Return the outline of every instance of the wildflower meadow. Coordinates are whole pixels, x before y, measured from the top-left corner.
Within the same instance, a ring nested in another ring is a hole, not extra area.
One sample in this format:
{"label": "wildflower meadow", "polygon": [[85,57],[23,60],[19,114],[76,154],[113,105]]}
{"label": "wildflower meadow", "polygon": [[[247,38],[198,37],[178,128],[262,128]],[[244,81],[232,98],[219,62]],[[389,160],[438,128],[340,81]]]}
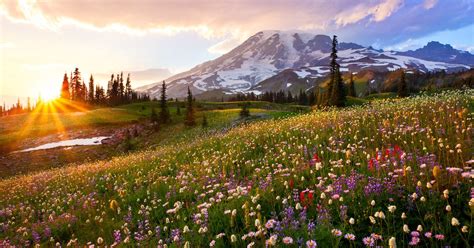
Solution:
{"label": "wildflower meadow", "polygon": [[162,146],[155,149],[121,156],[111,160],[71,166],[7,179],[0,181],[0,247],[213,247],[420,247],[472,247],[474,243],[473,221],[474,213],[473,125],[474,91],[467,90],[419,95],[403,99],[376,100],[363,106],[321,110],[290,117],[244,124],[231,129]]}

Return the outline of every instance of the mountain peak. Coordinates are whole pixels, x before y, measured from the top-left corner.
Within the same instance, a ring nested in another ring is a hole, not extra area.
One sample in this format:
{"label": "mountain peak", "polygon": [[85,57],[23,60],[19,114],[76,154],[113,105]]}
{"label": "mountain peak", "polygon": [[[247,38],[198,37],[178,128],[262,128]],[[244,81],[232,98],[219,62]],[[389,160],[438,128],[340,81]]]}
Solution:
{"label": "mountain peak", "polygon": [[471,66],[474,65],[474,56],[468,52],[455,49],[451,45],[447,44],[443,44],[437,41],[430,41],[423,47],[415,50],[411,50],[404,52],[399,52],[398,54],[406,55],[415,57],[430,61],[434,61],[451,63],[469,65]]}
{"label": "mountain peak", "polygon": [[422,48],[419,49],[442,49],[451,50],[455,50],[451,45],[447,44],[443,44],[437,41],[431,41],[428,43]]}

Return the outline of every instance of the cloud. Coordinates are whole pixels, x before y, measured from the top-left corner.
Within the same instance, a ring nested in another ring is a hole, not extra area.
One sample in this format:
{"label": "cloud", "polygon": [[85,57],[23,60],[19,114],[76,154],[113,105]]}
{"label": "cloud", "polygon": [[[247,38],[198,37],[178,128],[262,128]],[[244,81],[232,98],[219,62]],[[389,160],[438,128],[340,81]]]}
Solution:
{"label": "cloud", "polygon": [[32,23],[40,28],[55,30],[67,25],[73,25],[96,30],[109,30],[134,34],[142,34],[150,32],[158,32],[169,34],[186,31],[195,31],[207,37],[222,36],[232,33],[233,35],[252,34],[260,30],[272,28],[283,29],[306,28],[310,27],[320,29],[334,23],[338,25],[346,25],[357,22],[369,15],[371,21],[377,22],[385,19],[398,9],[401,4],[402,0],[377,0],[356,4],[350,0],[326,1],[320,0],[314,1],[310,0],[290,1],[286,0],[266,1],[243,0],[237,1],[219,1],[197,0],[193,1],[177,0],[172,1],[166,0],[153,1],[149,0],[126,1],[104,0],[100,1],[88,0],[66,1],[8,0],[0,2],[0,10],[13,21]]}
{"label": "cloud", "polygon": [[339,34],[342,38],[353,39],[362,43],[376,43],[378,38],[387,39],[390,44],[399,43],[409,38],[416,38],[432,32],[448,29],[455,29],[472,22],[474,11],[472,0],[458,0],[455,4],[447,0],[424,0],[416,1],[394,0],[372,0],[368,1],[344,0],[295,0],[232,0],[220,1],[198,0],[137,0],[133,1],[119,0],[77,0],[73,1],[3,0],[0,4],[0,13],[15,22],[30,23],[40,28],[59,31],[66,26],[75,26],[100,32],[109,31],[137,35],[156,33],[171,35],[182,32],[195,32],[208,39],[217,38],[219,43],[208,49],[213,53],[220,53],[245,38],[261,30],[274,29],[301,29],[316,33]]}
{"label": "cloud", "polygon": [[242,43],[242,39],[236,38],[227,38],[229,39],[225,39],[222,41],[217,43],[209,48],[208,51],[211,53],[218,54],[222,54],[226,53],[236,47],[240,44]]}
{"label": "cloud", "polygon": [[426,9],[430,9],[434,7],[437,3],[439,1],[435,0],[425,0],[423,4],[423,7]]}
{"label": "cloud", "polygon": [[363,2],[357,5],[353,8],[349,8],[346,10],[339,13],[336,17],[336,23],[343,26],[361,21],[365,18],[370,17],[370,20],[377,22],[383,21],[402,6],[403,2],[402,0],[386,0],[388,1],[372,2]]}

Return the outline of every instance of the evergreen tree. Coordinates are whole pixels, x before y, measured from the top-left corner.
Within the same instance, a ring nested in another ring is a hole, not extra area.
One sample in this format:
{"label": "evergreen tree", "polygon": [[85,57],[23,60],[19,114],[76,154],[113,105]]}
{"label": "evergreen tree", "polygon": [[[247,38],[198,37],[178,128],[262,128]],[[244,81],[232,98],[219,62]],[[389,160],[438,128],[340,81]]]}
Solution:
{"label": "evergreen tree", "polygon": [[112,98],[112,91],[114,79],[114,74],[111,74],[111,78],[108,82],[107,89],[107,97],[109,100],[109,102]]}
{"label": "evergreen tree", "polygon": [[240,113],[240,117],[243,118],[248,117],[250,116],[250,112],[248,108],[248,106],[251,104],[248,102],[244,103],[243,103],[241,107],[242,107]]}
{"label": "evergreen tree", "polygon": [[21,106],[20,98],[17,99],[16,109],[16,113],[21,113],[23,109],[22,104]]}
{"label": "evergreen tree", "polygon": [[123,73],[122,71],[120,75],[119,86],[119,102],[122,103],[126,101],[124,101],[125,99],[125,87],[123,83]]}
{"label": "evergreen tree", "polygon": [[306,105],[308,104],[308,100],[307,95],[305,91],[301,89],[298,97],[298,101],[300,105]]}
{"label": "evergreen tree", "polygon": [[76,92],[75,82],[73,80],[73,74],[71,71],[70,75],[69,80],[70,78],[70,86],[69,84],[70,92],[70,100],[75,100]]}
{"label": "evergreen tree", "polygon": [[75,68],[74,72],[73,73],[73,78],[71,79],[73,87],[73,93],[72,100],[76,101],[80,101],[81,99],[82,93],[82,89],[81,74],[78,68]]}
{"label": "evergreen tree", "polygon": [[27,100],[27,110],[26,108],[27,112],[30,112],[32,110],[31,106],[30,97],[28,97]]}
{"label": "evergreen tree", "polygon": [[120,88],[119,84],[120,78],[119,74],[117,74],[116,78],[113,80],[111,92],[110,103],[112,105],[117,105],[119,102],[119,94]]}
{"label": "evergreen tree", "polygon": [[88,101],[92,104],[94,104],[96,101],[95,96],[94,79],[92,75],[90,77],[89,84]]}
{"label": "evergreen tree", "polygon": [[102,100],[103,100],[100,95],[102,93],[100,92],[101,90],[99,85],[96,85],[95,88],[95,94],[94,98],[95,100],[95,104],[102,104]]}
{"label": "evergreen tree", "polygon": [[185,123],[183,123],[187,126],[195,126],[196,124],[194,110],[193,101],[193,97],[189,87],[188,85],[187,107]]}
{"label": "evergreen tree", "polygon": [[177,107],[176,111],[177,115],[181,115],[181,111],[180,104],[178,100],[178,99],[177,97],[175,101],[176,103],[176,109]]}
{"label": "evergreen tree", "polygon": [[314,90],[310,90],[308,98],[308,104],[311,106],[316,104],[316,96]]}
{"label": "evergreen tree", "polygon": [[160,100],[160,119],[161,123],[166,123],[170,122],[170,115],[169,110],[167,105],[166,92],[166,85],[164,80],[162,83],[161,95]]}
{"label": "evergreen tree", "polygon": [[132,89],[131,85],[130,72],[127,77],[126,84],[126,99],[127,101],[131,101],[132,99]]}
{"label": "evergreen tree", "polygon": [[408,89],[405,76],[405,73],[403,69],[401,69],[401,74],[400,79],[398,83],[398,89],[397,93],[399,98],[407,97],[408,95]]}
{"label": "evergreen tree", "polygon": [[353,74],[354,73],[350,72],[350,79],[348,87],[348,96],[355,97],[356,97],[355,84],[354,86]]}
{"label": "evergreen tree", "polygon": [[66,72],[64,75],[62,86],[61,89],[60,97],[63,99],[65,99],[70,100],[71,96],[70,95],[70,89],[68,77]]}
{"label": "evergreen tree", "polygon": [[87,88],[85,82],[83,81],[81,89],[81,100],[82,102],[86,102],[88,94]]}
{"label": "evergreen tree", "polygon": [[330,57],[331,57],[330,68],[330,81],[328,87],[329,99],[328,104],[334,106],[341,107],[345,105],[346,96],[345,89],[340,72],[340,66],[337,62],[337,47],[338,43],[336,34],[335,36],[334,34],[332,44],[332,51]]}
{"label": "evergreen tree", "polygon": [[294,100],[292,95],[290,91],[288,91],[287,96],[287,101],[285,102],[289,103],[292,103]]}

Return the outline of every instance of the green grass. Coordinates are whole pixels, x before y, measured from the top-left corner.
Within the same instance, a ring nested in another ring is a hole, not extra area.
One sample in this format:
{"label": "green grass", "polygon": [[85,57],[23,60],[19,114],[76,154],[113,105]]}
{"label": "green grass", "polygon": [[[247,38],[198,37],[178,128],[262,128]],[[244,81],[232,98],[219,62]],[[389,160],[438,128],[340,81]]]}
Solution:
{"label": "green grass", "polygon": [[348,96],[347,99],[346,105],[349,106],[353,106],[365,104],[370,102],[369,100],[362,98],[352,97]]}
{"label": "green grass", "polygon": [[388,92],[384,93],[379,93],[371,94],[365,97],[365,98],[370,100],[381,99],[389,99],[396,98],[397,96],[397,94],[393,92]]}
{"label": "green grass", "polygon": [[[155,101],[149,102],[137,103],[108,108],[100,108],[82,112],[64,113],[38,113],[24,114],[0,117],[0,147],[16,143],[25,138],[39,137],[55,133],[67,131],[91,128],[123,125],[139,121],[150,116],[152,107],[159,112],[159,102]],[[294,111],[308,111],[309,107],[293,105],[285,105],[263,102],[251,102],[251,108],[289,112]],[[196,105],[199,110],[207,111],[219,109],[235,109],[240,108],[240,103],[236,102],[227,102],[223,103],[215,102],[197,102]],[[169,102],[170,113],[176,116],[176,102]],[[185,110],[185,103],[180,101],[181,111],[184,116]],[[178,121],[182,121],[182,117],[174,117]]]}

